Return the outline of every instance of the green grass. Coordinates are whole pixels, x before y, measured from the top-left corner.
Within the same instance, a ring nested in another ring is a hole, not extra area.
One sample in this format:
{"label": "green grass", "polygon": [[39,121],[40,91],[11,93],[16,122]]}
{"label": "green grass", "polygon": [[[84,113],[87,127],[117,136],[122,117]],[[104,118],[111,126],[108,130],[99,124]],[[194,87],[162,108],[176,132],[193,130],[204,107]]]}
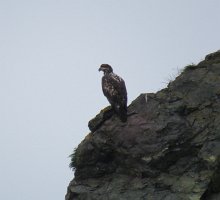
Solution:
{"label": "green grass", "polygon": [[196,66],[196,64],[192,63],[184,67],[183,72],[187,70],[190,70],[195,68]]}
{"label": "green grass", "polygon": [[69,156],[71,159],[71,163],[70,161],[69,167],[74,170],[76,169],[77,163],[77,149],[76,147],[73,151],[73,153]]}

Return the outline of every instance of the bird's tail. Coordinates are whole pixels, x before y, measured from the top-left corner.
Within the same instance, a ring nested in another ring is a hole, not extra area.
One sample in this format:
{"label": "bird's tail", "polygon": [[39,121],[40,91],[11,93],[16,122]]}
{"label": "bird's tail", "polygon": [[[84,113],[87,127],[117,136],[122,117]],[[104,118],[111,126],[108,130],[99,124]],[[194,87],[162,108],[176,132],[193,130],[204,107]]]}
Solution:
{"label": "bird's tail", "polygon": [[122,122],[126,122],[127,120],[127,107],[120,107],[119,110],[119,112],[117,113],[119,117]]}

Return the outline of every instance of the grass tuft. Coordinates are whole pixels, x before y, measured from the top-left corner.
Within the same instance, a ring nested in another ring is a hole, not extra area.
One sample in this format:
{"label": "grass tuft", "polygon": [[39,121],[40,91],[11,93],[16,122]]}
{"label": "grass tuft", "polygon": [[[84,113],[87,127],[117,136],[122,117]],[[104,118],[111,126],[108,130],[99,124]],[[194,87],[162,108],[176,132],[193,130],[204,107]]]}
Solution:
{"label": "grass tuft", "polygon": [[77,148],[76,148],[72,151],[74,152],[70,155],[69,156],[71,159],[71,163],[70,161],[69,167],[73,170],[75,170],[77,165]]}

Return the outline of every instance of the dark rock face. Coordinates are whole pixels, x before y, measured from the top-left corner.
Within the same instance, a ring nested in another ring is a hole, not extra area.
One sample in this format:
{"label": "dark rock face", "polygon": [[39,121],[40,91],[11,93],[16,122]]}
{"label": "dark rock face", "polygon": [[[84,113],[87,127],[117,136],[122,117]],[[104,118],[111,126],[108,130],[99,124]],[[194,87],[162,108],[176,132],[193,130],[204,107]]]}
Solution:
{"label": "dark rock face", "polygon": [[155,94],[142,94],[129,106],[128,113],[134,113],[130,115],[127,122],[123,123],[112,113],[108,115],[109,119],[103,117],[103,112],[90,122],[92,131],[80,144],[72,157],[72,161],[71,166],[75,168],[75,178],[70,182],[66,196],[66,200],[215,200],[220,199],[220,51],[206,56],[205,60],[197,65],[187,66],[180,76],[179,76],[164,89]]}

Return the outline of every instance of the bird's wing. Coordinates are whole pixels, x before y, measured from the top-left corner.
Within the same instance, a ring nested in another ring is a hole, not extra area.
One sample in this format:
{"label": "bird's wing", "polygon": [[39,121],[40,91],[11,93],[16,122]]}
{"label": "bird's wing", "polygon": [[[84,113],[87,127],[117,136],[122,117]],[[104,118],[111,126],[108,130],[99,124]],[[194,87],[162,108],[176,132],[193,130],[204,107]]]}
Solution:
{"label": "bird's wing", "polygon": [[112,75],[104,76],[102,82],[102,87],[104,95],[107,97],[110,102],[110,103],[115,102],[121,102],[123,101],[126,105],[127,101],[127,93],[125,83],[123,79],[117,75],[115,74],[110,74]]}

